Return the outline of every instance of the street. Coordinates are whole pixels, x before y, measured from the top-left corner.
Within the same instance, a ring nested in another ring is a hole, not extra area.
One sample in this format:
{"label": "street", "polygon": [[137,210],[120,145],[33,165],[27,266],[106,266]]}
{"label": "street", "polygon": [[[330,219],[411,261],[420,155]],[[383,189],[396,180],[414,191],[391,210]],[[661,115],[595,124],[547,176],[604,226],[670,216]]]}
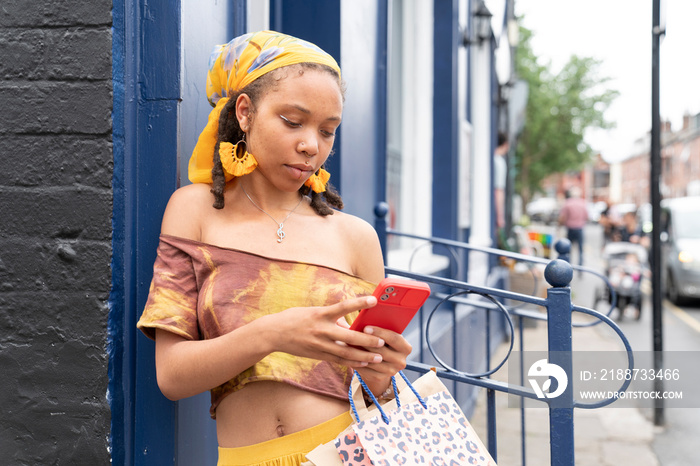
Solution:
{"label": "street", "polygon": [[[700,399],[684,400],[684,405],[697,406],[690,408],[664,408],[664,425],[656,428],[654,433],[653,448],[662,466],[684,466],[698,463],[697,440],[700,436]],[[697,361],[700,354],[700,300],[681,307],[676,306],[664,298],[663,303],[663,339],[664,361],[668,360],[671,352],[681,358],[693,358],[689,361]],[[641,285],[644,295],[640,319],[626,315],[620,320],[617,309],[610,315],[618,324],[628,339],[635,352],[651,352],[653,348],[651,286],[648,280]],[[601,282],[588,274],[576,274],[571,286],[575,304],[596,309],[605,313],[610,309],[606,300],[593,303],[595,293],[591,292]],[[602,249],[602,230],[596,225],[588,225],[584,234],[584,265],[604,272],[603,264],[600,253]],[[650,408],[641,408],[642,413],[653,423],[654,414]],[[698,379],[697,373],[683,375]],[[698,387],[699,380],[693,380],[694,387]],[[696,395],[696,390],[691,396]]]}

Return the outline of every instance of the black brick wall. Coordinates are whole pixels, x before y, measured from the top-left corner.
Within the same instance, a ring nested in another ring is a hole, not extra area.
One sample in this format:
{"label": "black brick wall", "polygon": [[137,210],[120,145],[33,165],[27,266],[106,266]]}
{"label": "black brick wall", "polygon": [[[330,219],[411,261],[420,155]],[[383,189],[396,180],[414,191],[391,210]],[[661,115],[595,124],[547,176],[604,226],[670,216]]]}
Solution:
{"label": "black brick wall", "polygon": [[0,10],[0,159],[3,163],[0,178],[0,407],[0,465],[109,465],[109,426],[107,332],[107,304],[111,280],[112,147],[111,2],[105,0],[4,1]]}

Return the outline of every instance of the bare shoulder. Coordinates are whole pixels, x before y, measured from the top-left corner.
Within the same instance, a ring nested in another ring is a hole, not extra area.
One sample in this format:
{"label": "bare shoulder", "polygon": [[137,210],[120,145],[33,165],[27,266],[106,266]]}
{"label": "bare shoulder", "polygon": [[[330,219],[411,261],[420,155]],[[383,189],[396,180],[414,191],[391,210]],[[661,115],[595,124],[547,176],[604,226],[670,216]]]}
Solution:
{"label": "bare shoulder", "polygon": [[363,219],[347,213],[336,211],[333,215],[333,220],[337,222],[338,227],[342,228],[346,240],[355,241],[362,243],[369,240],[376,240],[378,241],[376,232],[372,225]]}
{"label": "bare shoulder", "polygon": [[214,199],[210,191],[210,187],[208,184],[196,183],[195,184],[187,185],[176,190],[171,196],[165,210],[161,227],[161,233],[196,240],[201,240],[201,226],[207,211],[211,210]]}
{"label": "bare shoulder", "polygon": [[334,212],[333,219],[340,237],[347,246],[347,250],[352,256],[353,270],[354,274],[366,280],[373,282],[379,282],[384,276],[384,264],[382,252],[377,233],[373,226],[361,218],[342,212]]}

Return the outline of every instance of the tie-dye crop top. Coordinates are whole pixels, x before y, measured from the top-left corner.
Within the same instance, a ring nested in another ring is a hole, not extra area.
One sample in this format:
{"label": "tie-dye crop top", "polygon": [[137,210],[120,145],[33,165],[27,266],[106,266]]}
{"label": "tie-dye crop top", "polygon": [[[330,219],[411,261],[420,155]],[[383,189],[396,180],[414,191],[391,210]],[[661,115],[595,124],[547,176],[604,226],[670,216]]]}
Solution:
{"label": "tie-dye crop top", "polygon": [[[232,331],[262,316],[279,312],[292,307],[331,305],[348,298],[371,295],[375,285],[352,275],[327,267],[299,262],[274,259],[251,253],[161,234],[148,300],[137,327],[153,340],[156,328],[167,330],[190,340],[210,339]],[[311,392],[346,400],[351,373],[349,368],[337,364],[276,352],[269,355],[226,383],[211,390],[211,417],[215,418],[217,406],[225,396],[255,381],[274,381],[283,382]],[[348,316],[348,320],[354,319],[355,313]]]}

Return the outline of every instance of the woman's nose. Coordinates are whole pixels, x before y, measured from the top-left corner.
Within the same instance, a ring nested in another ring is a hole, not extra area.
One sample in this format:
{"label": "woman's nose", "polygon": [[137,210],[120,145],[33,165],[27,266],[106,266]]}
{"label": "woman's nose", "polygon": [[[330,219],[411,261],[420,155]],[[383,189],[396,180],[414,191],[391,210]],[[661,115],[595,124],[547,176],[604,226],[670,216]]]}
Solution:
{"label": "woman's nose", "polygon": [[308,136],[299,141],[298,146],[298,151],[304,153],[308,157],[315,156],[318,152],[318,144],[316,138],[312,136]]}

